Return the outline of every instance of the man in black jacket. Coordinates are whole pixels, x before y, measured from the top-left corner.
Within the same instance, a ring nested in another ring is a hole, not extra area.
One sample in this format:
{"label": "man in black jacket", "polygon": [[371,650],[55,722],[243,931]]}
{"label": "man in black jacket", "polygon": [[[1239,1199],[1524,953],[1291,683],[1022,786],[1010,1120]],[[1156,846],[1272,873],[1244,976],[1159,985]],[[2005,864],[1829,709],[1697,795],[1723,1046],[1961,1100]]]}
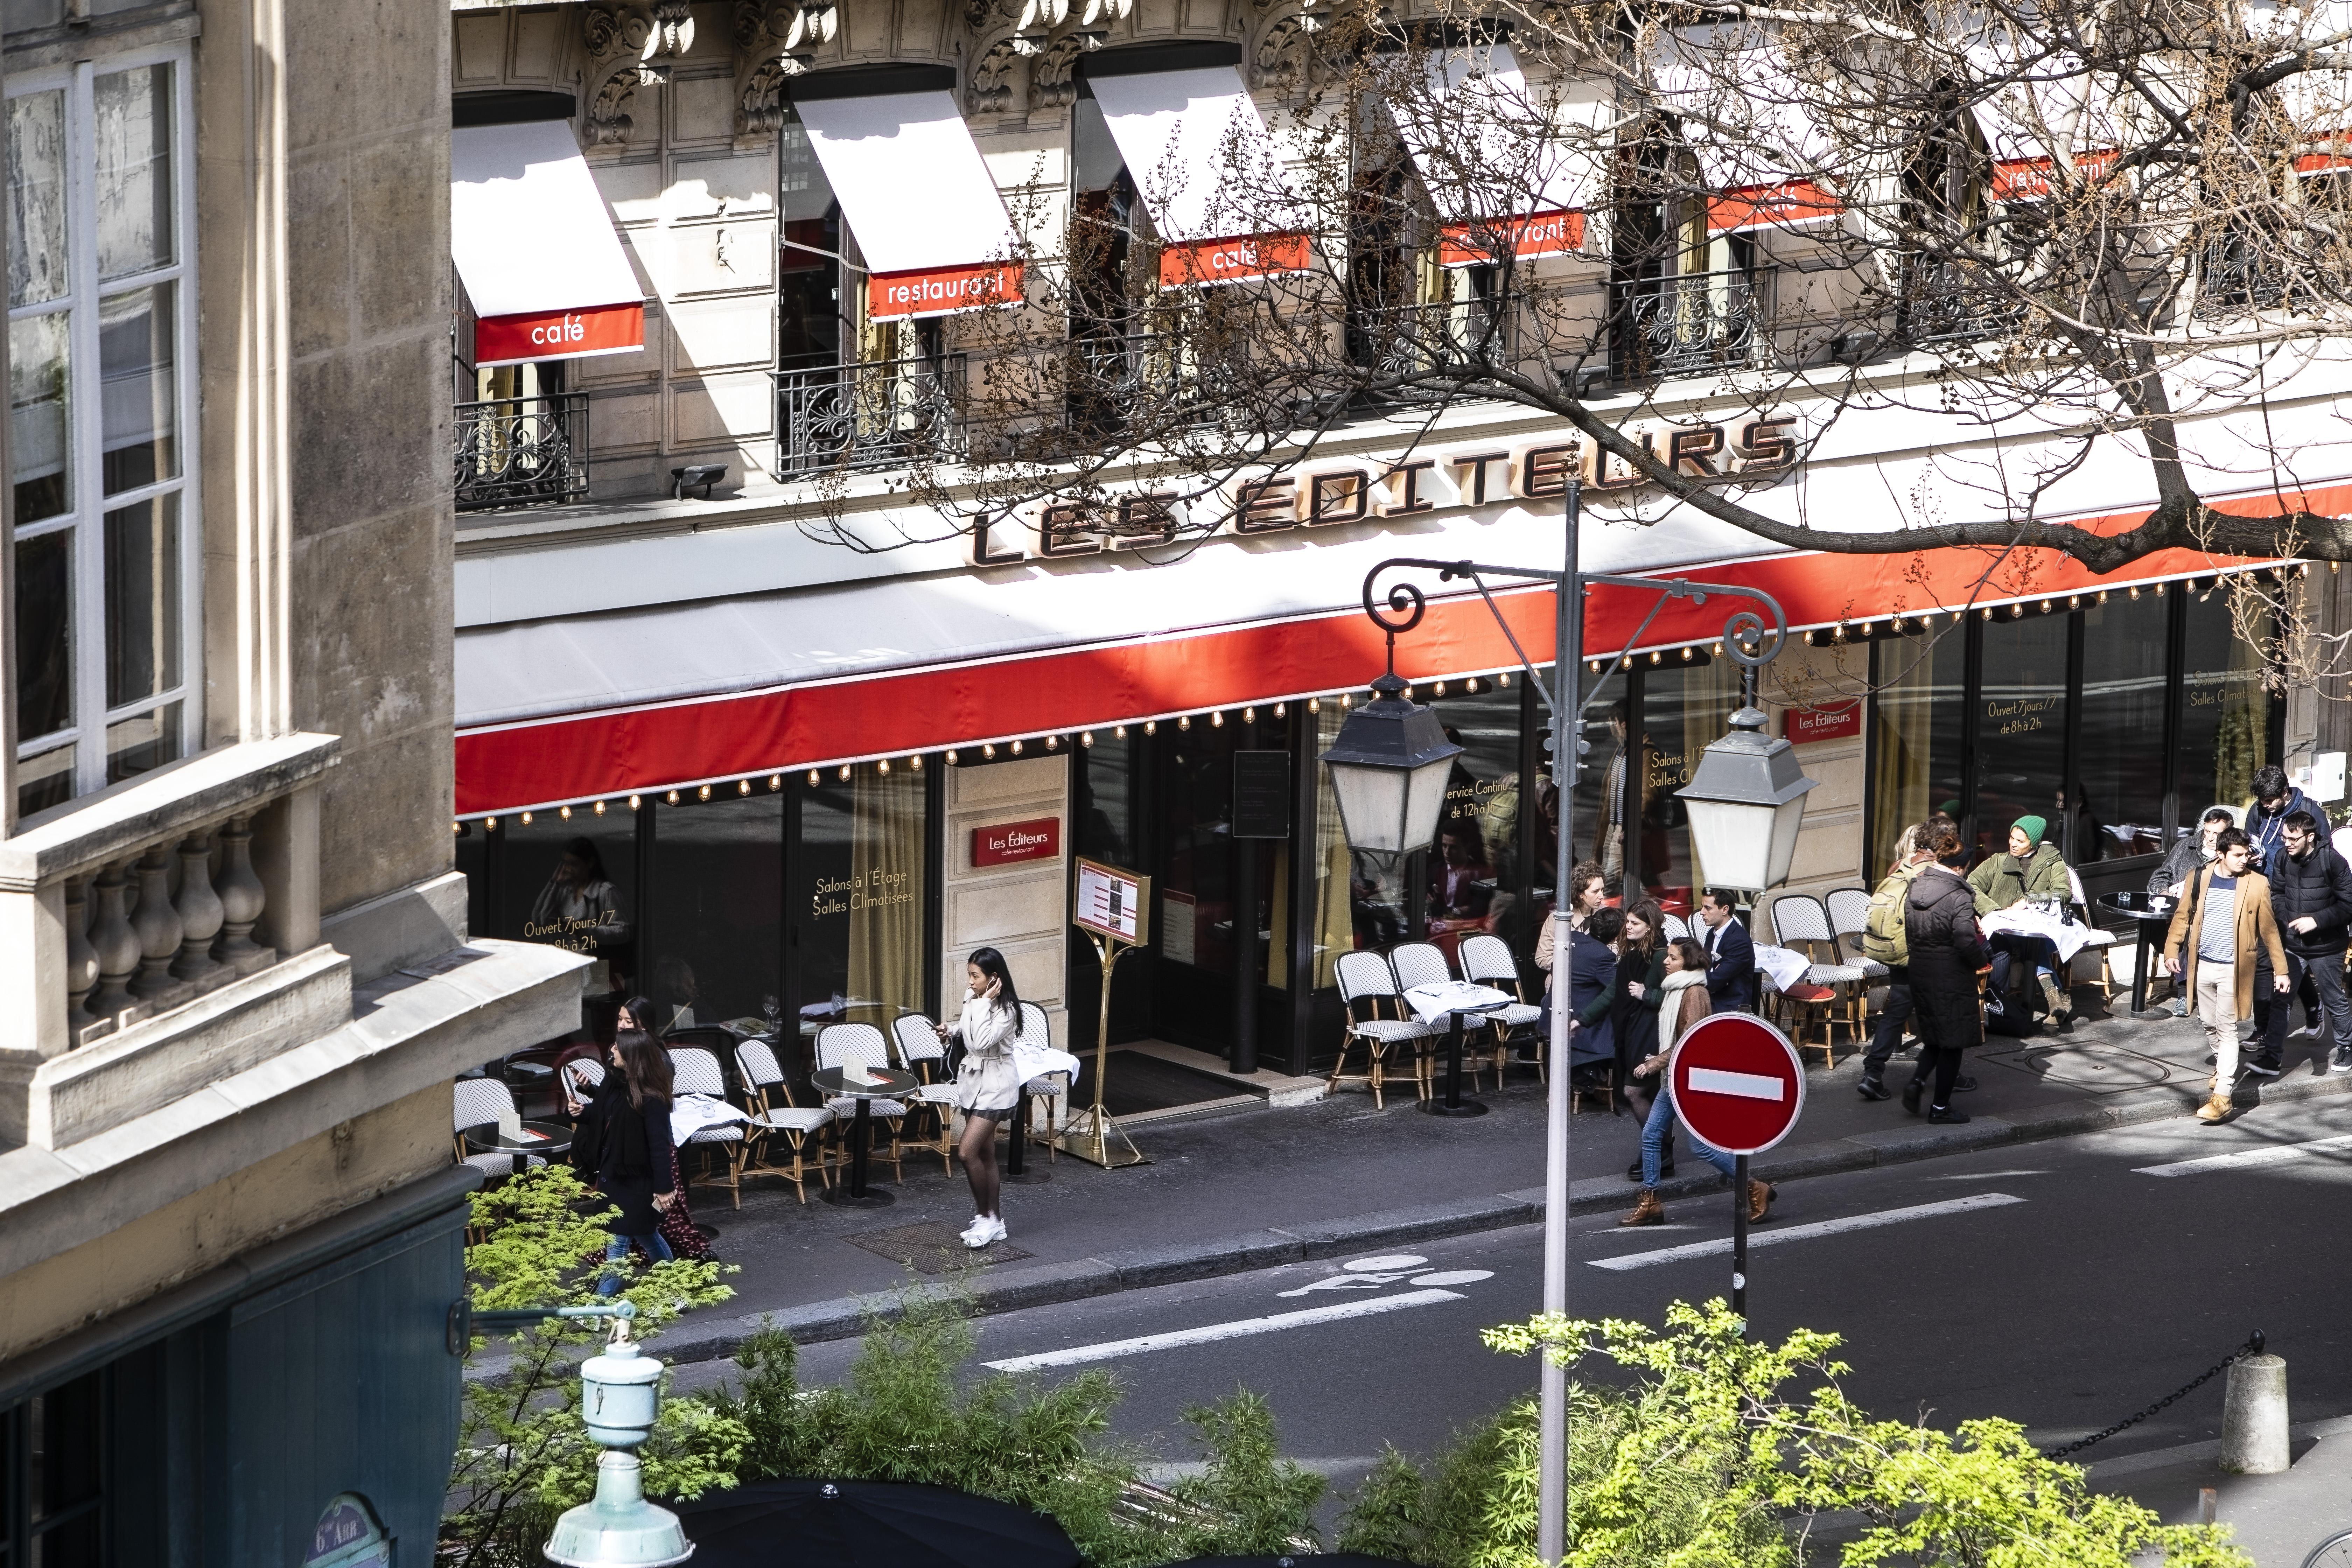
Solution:
{"label": "man in black jacket", "polygon": [[1919,1114],[1923,1089],[1933,1088],[1926,1117],[1937,1123],[1966,1123],[1969,1116],[1951,1108],[1964,1049],[1982,1044],[1982,1021],[1976,973],[1990,961],[1977,920],[1974,891],[1958,872],[1962,843],[1955,827],[1948,822],[1931,822],[1924,826],[1917,844],[1936,860],[1910,884],[1905,916],[1910,987],[1916,1010],[1913,1026],[1922,1040],[1919,1071],[1902,1093],[1906,1110]]}
{"label": "man in black jacket", "polygon": [[2326,1018],[2324,1044],[2334,1047],[2330,1065],[2334,1070],[2352,1070],[2352,1000],[2347,1000],[2345,970],[2347,942],[2352,942],[2352,868],[2329,844],[2312,812],[2295,809],[2283,819],[2279,851],[2271,857],[2269,874],[2273,902],[2288,969],[2286,994],[2271,996],[2273,987],[2266,954],[2257,965],[2256,996],[2271,999],[2261,1053],[2247,1069],[2264,1077],[2275,1076],[2281,1068],[2289,1017],[2294,1011],[2290,995],[2309,978]]}
{"label": "man in black jacket", "polygon": [[1710,888],[1703,894],[1698,910],[1705,931],[1701,939],[1709,959],[1706,984],[1714,1012],[1754,1011],[1757,1000],[1757,975],[1752,938],[1736,916],[1732,894]]}

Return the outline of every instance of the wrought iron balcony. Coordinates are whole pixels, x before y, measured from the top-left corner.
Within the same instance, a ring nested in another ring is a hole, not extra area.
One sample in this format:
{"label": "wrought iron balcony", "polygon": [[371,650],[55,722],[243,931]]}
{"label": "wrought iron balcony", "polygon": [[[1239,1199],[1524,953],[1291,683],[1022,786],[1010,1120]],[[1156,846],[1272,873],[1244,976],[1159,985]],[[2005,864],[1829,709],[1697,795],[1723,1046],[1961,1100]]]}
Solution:
{"label": "wrought iron balcony", "polygon": [[1509,302],[1499,306],[1474,299],[1377,309],[1351,309],[1347,321],[1347,347],[1350,363],[1377,374],[1408,378],[1449,366],[1513,366],[1517,363],[1521,312]]}
{"label": "wrought iron balcony", "polygon": [[1134,428],[1157,433],[1207,425],[1244,405],[1249,389],[1242,375],[1244,344],[1189,328],[1167,331],[1085,334],[1072,338],[1066,365],[1066,404],[1072,428],[1081,438],[1098,439]]}
{"label": "wrought iron balcony", "polygon": [[580,500],[588,496],[588,397],[583,392],[457,404],[455,412],[455,488],[457,510],[462,511]]}
{"label": "wrought iron balcony", "polygon": [[1612,282],[1612,363],[1620,379],[1637,379],[1743,366],[1752,363],[1763,344],[1762,321],[1769,308],[1769,274],[1727,270]]}
{"label": "wrought iron balcony", "polygon": [[2010,333],[2022,318],[2023,307],[2018,300],[2000,297],[1963,267],[1948,261],[1913,259],[1906,263],[1897,318],[1897,335],[1903,343],[1915,346],[1944,342],[1988,341]]}
{"label": "wrought iron balcony", "polygon": [[2268,247],[2248,233],[2235,232],[2207,240],[2200,264],[2193,314],[2203,320],[2233,318],[2253,311],[2299,309],[2316,303],[2319,291],[2293,274],[2297,259]]}
{"label": "wrought iron balcony", "polygon": [[938,360],[916,358],[775,371],[777,447],[774,475],[779,479],[833,469],[891,468],[920,459],[952,460],[962,455],[964,437],[965,355],[950,354]]}

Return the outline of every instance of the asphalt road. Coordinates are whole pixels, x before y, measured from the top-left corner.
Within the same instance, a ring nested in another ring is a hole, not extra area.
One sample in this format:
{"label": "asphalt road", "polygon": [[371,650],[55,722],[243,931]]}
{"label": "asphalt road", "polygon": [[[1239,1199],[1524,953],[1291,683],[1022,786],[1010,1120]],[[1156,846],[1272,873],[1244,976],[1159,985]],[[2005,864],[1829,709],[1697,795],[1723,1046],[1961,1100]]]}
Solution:
{"label": "asphalt road", "polygon": [[[2288,1363],[2295,1422],[2352,1415],[2345,1240],[2352,1220],[2352,1104],[2326,1101],[2268,1110],[2219,1129],[2173,1122],[1789,1184],[1750,1262],[1750,1321],[1765,1335],[1806,1326],[1843,1334],[1849,1393],[1886,1415],[1925,1411],[1938,1426],[1981,1415],[2019,1419],[2045,1445],[2081,1437],[2173,1391],[2260,1327]],[[1540,1229],[1526,1227],[1342,1259],[1055,1305],[982,1320],[978,1359],[1108,1365],[1129,1389],[1117,1426],[1177,1463],[1195,1458],[1179,1414],[1243,1384],[1271,1398],[1289,1452],[1349,1486],[1385,1440],[1424,1454],[1460,1424],[1534,1386],[1534,1365],[1486,1351],[1476,1330],[1532,1312],[1540,1299]],[[1727,1292],[1728,1255],[1645,1257],[1727,1238],[1728,1194],[1675,1203],[1667,1226],[1628,1232],[1600,1217],[1572,1225],[1571,1312],[1657,1320],[1667,1302]],[[2113,1459],[2218,1437],[2223,1386],[2219,1379],[2082,1458]],[[814,1383],[839,1377],[857,1348],[846,1342],[807,1348],[803,1373]],[[2147,1172],[2219,1155],[2240,1158],[2168,1174]],[[692,1366],[680,1373],[688,1387],[721,1370]]]}

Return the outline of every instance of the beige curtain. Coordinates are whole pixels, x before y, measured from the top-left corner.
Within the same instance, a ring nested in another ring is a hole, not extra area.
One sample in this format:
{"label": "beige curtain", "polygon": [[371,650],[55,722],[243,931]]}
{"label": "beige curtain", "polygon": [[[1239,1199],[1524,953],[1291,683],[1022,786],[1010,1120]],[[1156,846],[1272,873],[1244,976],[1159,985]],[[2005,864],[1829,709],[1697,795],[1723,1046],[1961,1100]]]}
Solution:
{"label": "beige curtain", "polygon": [[[1351,861],[1328,768],[1318,763],[1317,767],[1317,892],[1315,987],[1321,988],[1336,985],[1338,957],[1354,947],[1354,928],[1350,899]],[[1318,753],[1332,746],[1346,714],[1329,703],[1318,718]]]}
{"label": "beige curtain", "polygon": [[[2221,714],[2215,737],[2215,800],[2245,805],[2252,801],[2254,773],[2265,763],[2269,698],[2262,683],[2263,658],[2260,648],[2242,638],[2233,639]],[[2183,813],[2198,809],[2183,803]]]}
{"label": "beige curtain", "polygon": [[923,1005],[923,903],[924,794],[921,777],[904,772],[883,776],[873,764],[860,764],[854,774],[848,984],[851,995],[919,1010]]}

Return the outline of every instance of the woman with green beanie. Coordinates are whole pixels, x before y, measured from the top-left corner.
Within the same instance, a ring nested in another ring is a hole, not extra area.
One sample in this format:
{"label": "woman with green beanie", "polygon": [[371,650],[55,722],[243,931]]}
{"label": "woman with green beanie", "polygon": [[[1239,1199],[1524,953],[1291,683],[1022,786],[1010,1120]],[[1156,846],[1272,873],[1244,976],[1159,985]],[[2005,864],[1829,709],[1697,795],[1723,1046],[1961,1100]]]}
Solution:
{"label": "woman with green beanie", "polygon": [[[2070,900],[2073,891],[2067,865],[2057,848],[2046,842],[2047,821],[2029,814],[2017,819],[2010,830],[2008,852],[1987,858],[1968,878],[1979,916],[2023,905],[2031,900]],[[2073,1010],[2070,991],[2057,982],[2057,945],[2048,938],[2017,932],[1996,932],[1988,941],[1993,955],[1992,987],[2005,995],[2011,961],[2030,963],[2052,1017],[2062,1030],[2071,1027]]]}

